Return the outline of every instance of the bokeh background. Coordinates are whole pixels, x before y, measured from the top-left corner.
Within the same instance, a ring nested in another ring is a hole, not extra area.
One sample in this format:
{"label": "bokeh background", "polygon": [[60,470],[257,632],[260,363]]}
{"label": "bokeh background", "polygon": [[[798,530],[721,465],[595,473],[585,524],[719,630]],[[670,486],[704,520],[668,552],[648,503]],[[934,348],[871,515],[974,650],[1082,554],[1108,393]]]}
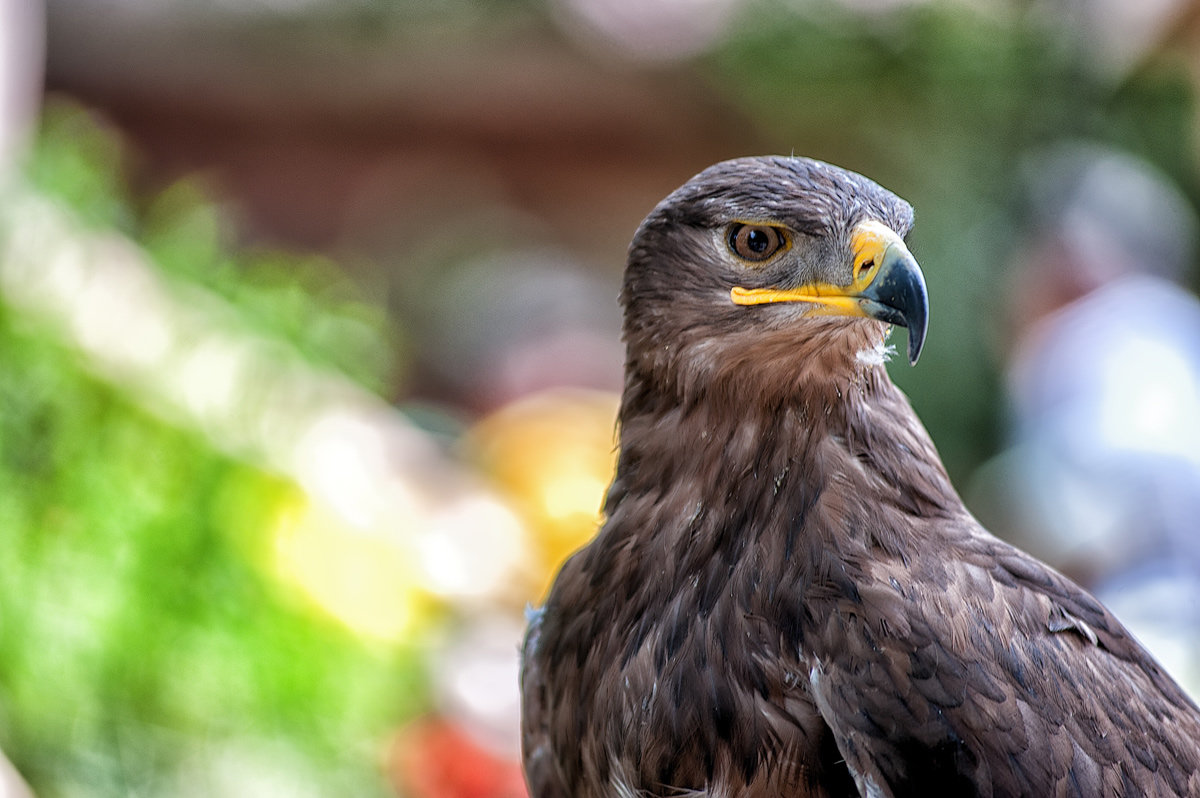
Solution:
{"label": "bokeh background", "polygon": [[623,356],[616,299],[627,243],[638,222],[661,197],[714,160],[757,153],[807,154],[863,172],[913,202],[919,221],[910,241],[931,285],[932,325],[920,366],[890,365],[935,438],[952,475],[980,519],[1097,590],[1194,692],[1200,684],[1200,314],[1195,298],[1200,3],[1181,0],[73,0],[0,0],[0,752],[0,796],[390,796],[480,798],[524,795],[517,759],[516,651],[526,605],[538,602],[558,561],[590,536],[613,461],[613,425]]}

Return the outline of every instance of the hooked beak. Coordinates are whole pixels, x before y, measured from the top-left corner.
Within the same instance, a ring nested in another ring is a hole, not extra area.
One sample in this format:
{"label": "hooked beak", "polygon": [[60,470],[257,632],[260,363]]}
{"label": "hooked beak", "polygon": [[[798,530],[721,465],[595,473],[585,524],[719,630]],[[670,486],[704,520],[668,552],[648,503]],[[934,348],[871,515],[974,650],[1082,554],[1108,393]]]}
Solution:
{"label": "hooked beak", "polygon": [[915,366],[923,347],[928,325],[928,294],[922,271],[898,234],[879,222],[871,220],[858,224],[850,236],[854,257],[854,279],[848,287],[825,283],[812,283],[793,289],[751,289],[735,286],[731,291],[731,299],[737,305],[753,305],[780,302],[806,302],[814,304],[814,314],[865,317],[906,327],[908,331],[908,359]]}

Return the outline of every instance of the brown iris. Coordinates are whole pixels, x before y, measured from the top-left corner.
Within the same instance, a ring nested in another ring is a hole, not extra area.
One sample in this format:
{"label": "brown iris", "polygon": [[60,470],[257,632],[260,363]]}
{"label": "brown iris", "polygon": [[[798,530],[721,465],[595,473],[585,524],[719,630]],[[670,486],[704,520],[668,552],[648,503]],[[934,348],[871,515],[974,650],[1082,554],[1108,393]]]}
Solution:
{"label": "brown iris", "polygon": [[730,227],[728,234],[728,246],[738,257],[751,262],[765,261],[781,249],[786,243],[786,238],[780,229],[773,226],[736,223]]}

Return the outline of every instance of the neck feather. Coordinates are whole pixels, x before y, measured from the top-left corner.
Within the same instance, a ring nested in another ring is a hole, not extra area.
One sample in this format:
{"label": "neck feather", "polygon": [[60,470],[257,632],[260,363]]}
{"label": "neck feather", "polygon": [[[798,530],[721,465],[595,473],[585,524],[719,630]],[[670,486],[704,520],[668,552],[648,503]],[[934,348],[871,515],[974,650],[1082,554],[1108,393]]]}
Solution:
{"label": "neck feather", "polygon": [[774,401],[737,403],[733,396],[665,392],[633,375],[627,385],[621,411],[621,457],[606,507],[608,521],[600,537],[611,536],[610,543],[627,547],[636,539],[664,552],[682,568],[696,567],[720,551],[759,547],[790,559],[804,548],[822,558],[879,548],[902,557],[923,520],[965,513],[928,436],[906,400],[881,365],[859,363],[851,378],[823,383],[818,389]]}

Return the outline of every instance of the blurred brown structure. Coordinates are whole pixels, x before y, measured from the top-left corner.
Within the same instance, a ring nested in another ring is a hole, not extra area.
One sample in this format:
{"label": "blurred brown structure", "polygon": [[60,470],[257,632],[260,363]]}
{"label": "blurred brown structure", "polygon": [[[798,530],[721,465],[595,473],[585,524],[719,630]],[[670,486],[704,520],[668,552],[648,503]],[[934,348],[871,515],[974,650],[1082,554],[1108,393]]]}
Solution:
{"label": "blurred brown structure", "polygon": [[[914,241],[929,275],[938,313],[921,371],[893,374],[929,421],[952,473],[965,473],[994,449],[1000,424],[996,404],[996,351],[987,319],[998,309],[990,294],[1014,242],[1020,158],[1061,138],[1107,139],[1150,158],[1191,189],[1179,125],[1189,93],[1176,68],[1181,52],[1199,80],[1196,1],[1172,0],[1151,4],[1057,0],[1041,3],[934,3],[917,0],[815,0],[799,3],[708,0],[745,9],[709,49],[678,60],[639,61],[578,39],[563,17],[572,7],[619,7],[643,34],[670,32],[654,14],[678,3],[559,0],[416,2],[261,0],[255,3],[124,0],[47,0],[48,86],[103,110],[132,140],[140,158],[129,171],[145,187],[155,189],[182,175],[201,174],[239,216],[243,242],[327,251],[410,332],[417,361],[389,391],[391,399],[415,395],[487,411],[510,389],[492,393],[437,370],[467,351],[475,357],[460,373],[497,358],[488,343],[545,334],[580,307],[611,313],[591,326],[595,340],[617,341],[616,288],[630,234],[652,205],[697,170],[724,157],[790,149],[870,174],[921,209]],[[550,289],[546,275],[567,273],[594,282],[570,304],[538,309],[517,301]],[[620,354],[546,345],[526,360],[618,364]],[[519,265],[549,251],[537,274],[517,274]],[[556,317],[510,330],[540,312]],[[1172,73],[1168,82],[1138,79],[1160,71]],[[957,396],[938,387],[949,379],[962,389]],[[474,326],[453,346],[454,327]],[[610,373],[588,387],[615,387]],[[486,304],[504,290],[507,304]]]}
{"label": "blurred brown structure", "polygon": [[355,251],[381,234],[419,239],[423,227],[498,201],[526,212],[554,243],[591,254],[619,269],[632,227],[663,194],[706,163],[754,149],[752,127],[696,87],[686,72],[666,67],[653,71],[623,69],[571,48],[551,29],[516,24],[507,35],[483,39],[452,27],[441,41],[417,40],[404,30],[366,31],[347,26],[336,36],[317,19],[285,26],[265,13],[257,19],[215,7],[201,15],[111,2],[101,15],[85,3],[57,0],[49,5],[49,85],[105,110],[147,157],[137,174],[155,183],[198,170],[209,174],[245,208],[249,236],[290,245]]}

